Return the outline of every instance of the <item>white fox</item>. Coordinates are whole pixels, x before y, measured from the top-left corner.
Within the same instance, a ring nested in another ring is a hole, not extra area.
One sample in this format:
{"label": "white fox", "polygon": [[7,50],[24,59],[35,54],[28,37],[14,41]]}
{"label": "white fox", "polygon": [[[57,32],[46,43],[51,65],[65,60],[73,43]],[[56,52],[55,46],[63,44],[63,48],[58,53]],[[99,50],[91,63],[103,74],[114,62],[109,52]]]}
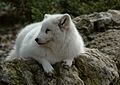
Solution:
{"label": "white fox", "polygon": [[83,39],[82,38],[78,32],[74,24],[71,19],[70,15],[68,14],[55,14],[51,15],[49,14],[45,14],[45,18],[40,22],[31,24],[27,26],[18,34],[14,48],[15,49],[11,51],[10,56],[12,57],[8,57],[7,61],[8,60],[13,57],[31,58],[35,59],[36,60],[41,64],[42,64],[44,71],[48,73],[50,72],[53,73],[53,69],[54,70],[51,64],[55,64],[53,63],[64,61],[65,63],[65,65],[71,66],[72,64],[73,59],[82,53],[84,53],[85,52]]}

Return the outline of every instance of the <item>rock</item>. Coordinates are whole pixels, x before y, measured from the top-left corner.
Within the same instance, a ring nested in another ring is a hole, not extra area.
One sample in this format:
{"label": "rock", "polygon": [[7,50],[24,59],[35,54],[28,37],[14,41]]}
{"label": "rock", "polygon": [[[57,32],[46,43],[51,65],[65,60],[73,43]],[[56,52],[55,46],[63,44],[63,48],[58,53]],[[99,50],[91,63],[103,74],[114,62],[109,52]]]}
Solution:
{"label": "rock", "polygon": [[[110,30],[105,31],[107,32],[99,33],[96,35],[95,36],[93,40],[88,43],[90,44],[86,45],[91,48],[95,48],[100,50],[102,52],[108,55],[109,55],[110,58],[116,62],[118,70],[119,70],[119,76],[120,74],[120,30],[119,30],[114,29]],[[119,85],[120,83],[119,84],[115,84],[115,85]]]}
{"label": "rock", "polygon": [[2,82],[12,85],[108,85],[111,83],[115,83],[118,77],[118,74],[116,66],[114,62],[115,61],[110,60],[110,58],[97,50],[89,49],[88,49],[85,54],[82,55],[75,59],[75,60],[71,68],[67,69],[63,68],[62,64],[60,63],[58,63],[52,66],[55,68],[54,75],[50,77],[46,75],[46,74],[42,68],[43,67],[36,62],[37,61],[31,60],[26,60],[18,59],[11,61],[7,61],[1,64],[0,75],[0,83],[4,83]]}
{"label": "rock", "polygon": [[91,37],[89,35],[93,34],[97,34],[99,32],[104,32],[109,29],[120,29],[120,11],[114,10],[109,10],[106,12],[102,12],[98,13],[96,12],[92,14],[79,16],[73,19],[73,20],[76,25],[76,26],[81,34],[83,35],[85,41],[91,40]]}
{"label": "rock", "polygon": [[76,19],[73,19],[78,29],[81,33],[83,36],[87,47],[92,48],[96,48],[98,49],[102,52],[106,53],[112,57],[116,58],[119,62],[120,61],[118,57],[115,57],[119,55],[120,55],[120,42],[119,44],[120,40],[120,11],[116,10],[109,10],[106,12],[102,12],[98,13],[96,12],[92,14],[87,15],[83,15],[75,18]]}
{"label": "rock", "polygon": [[1,81],[7,83],[11,85],[84,85],[83,81],[79,78],[77,69],[73,66],[71,69],[67,70],[63,68],[60,64],[61,63],[59,63],[54,66],[55,70],[55,74],[52,76],[51,77],[47,76],[47,75],[42,68],[42,66],[37,63],[35,62],[37,61],[29,60],[25,60],[27,61],[21,60],[15,60],[11,62],[6,62],[3,64],[2,65],[2,71],[5,73],[2,73]]}
{"label": "rock", "polygon": [[119,25],[120,25],[120,11],[116,10],[107,10],[109,11],[107,12],[112,14],[112,17],[111,17],[114,22]]}
{"label": "rock", "polygon": [[13,48],[14,45],[15,35],[11,34],[14,32],[9,32],[11,33],[3,34],[1,32],[0,37],[0,43],[1,41],[0,46],[0,62],[2,62],[6,56],[8,56],[9,51]]}
{"label": "rock", "polygon": [[93,49],[89,49],[84,55],[76,59],[76,64],[75,64],[77,69],[78,69],[80,77],[83,81],[84,81],[85,85],[110,85],[116,82],[118,78],[119,77],[117,68],[115,62],[113,61],[106,55],[97,50]]}
{"label": "rock", "polygon": [[78,29],[81,30],[85,30],[89,35],[92,31],[93,32],[99,31],[97,32],[105,31],[107,26],[109,26],[112,22],[112,14],[111,14],[107,12],[102,12],[98,13],[96,12],[94,13],[89,15],[85,15],[77,17],[78,18],[73,19],[75,23],[76,24]]}
{"label": "rock", "polygon": [[110,57],[115,58],[115,57],[120,55],[120,30],[119,30],[111,29],[113,30],[108,30],[102,33],[98,33],[97,35],[94,35],[94,37],[92,41],[91,40],[87,46],[91,48],[96,48],[100,50],[100,51],[109,55]]}
{"label": "rock", "polygon": [[[120,76],[120,11],[118,10],[109,10],[106,12],[102,12],[98,13],[96,12],[92,14],[79,16],[74,19],[73,19],[79,31],[82,35],[84,38],[85,43],[87,47],[91,48],[95,48],[98,49],[105,54],[107,54],[110,58],[110,59],[114,60],[117,66],[119,74]],[[116,85],[120,85],[120,77],[117,82],[117,83],[113,84]]]}

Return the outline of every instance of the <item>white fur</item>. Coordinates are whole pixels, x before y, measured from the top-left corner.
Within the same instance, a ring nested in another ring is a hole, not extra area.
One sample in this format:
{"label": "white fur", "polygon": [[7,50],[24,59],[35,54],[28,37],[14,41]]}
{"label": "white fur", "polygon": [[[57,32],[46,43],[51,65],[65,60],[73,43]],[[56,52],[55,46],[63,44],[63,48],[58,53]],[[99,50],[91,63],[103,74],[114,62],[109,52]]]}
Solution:
{"label": "white fur", "polygon": [[[56,14],[52,15],[45,15],[45,17],[42,22],[34,23],[25,27],[18,35],[17,39],[16,39],[14,55],[17,55],[17,57],[28,58],[32,58],[36,60],[41,64],[42,64],[44,70],[48,73],[48,72],[52,72],[53,68],[51,65],[52,64],[57,63],[55,62],[65,61],[67,65],[71,66],[72,64],[73,59],[82,53],[84,53],[84,43],[82,38],[78,32],[74,24],[71,19],[71,17],[67,14]],[[38,44],[35,40],[37,38],[39,39],[38,43],[44,43],[39,45]],[[45,33],[46,29],[50,29],[51,30],[47,33]],[[61,22],[62,23],[61,26],[61,30],[58,24]],[[67,20],[64,22],[65,18]]]}

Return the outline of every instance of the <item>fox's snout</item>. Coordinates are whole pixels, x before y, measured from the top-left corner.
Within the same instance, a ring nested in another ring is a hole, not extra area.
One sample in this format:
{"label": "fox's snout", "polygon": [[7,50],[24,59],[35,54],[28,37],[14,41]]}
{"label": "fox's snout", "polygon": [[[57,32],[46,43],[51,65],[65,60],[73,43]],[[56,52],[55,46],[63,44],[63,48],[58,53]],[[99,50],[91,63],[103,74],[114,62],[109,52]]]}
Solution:
{"label": "fox's snout", "polygon": [[47,42],[43,42],[40,38],[36,38],[35,40],[38,45],[42,45],[46,43]]}
{"label": "fox's snout", "polygon": [[39,45],[43,43],[40,43],[39,38],[36,38],[35,40],[38,45],[39,43]]}
{"label": "fox's snout", "polygon": [[45,39],[37,38],[35,38],[36,43],[39,45],[41,45],[49,43],[51,40],[52,42],[51,38],[47,39],[43,40]]}
{"label": "fox's snout", "polygon": [[39,39],[37,38],[35,40],[38,44]]}
{"label": "fox's snout", "polygon": [[35,40],[38,45],[44,44],[39,41],[42,41],[38,38],[35,39]]}

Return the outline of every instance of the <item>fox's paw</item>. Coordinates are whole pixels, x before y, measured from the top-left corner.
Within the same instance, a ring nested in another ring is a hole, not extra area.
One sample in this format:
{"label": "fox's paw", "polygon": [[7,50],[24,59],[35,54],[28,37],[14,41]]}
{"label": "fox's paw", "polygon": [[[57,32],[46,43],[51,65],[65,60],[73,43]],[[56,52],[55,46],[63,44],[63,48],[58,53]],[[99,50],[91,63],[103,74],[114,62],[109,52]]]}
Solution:
{"label": "fox's paw", "polygon": [[64,69],[69,70],[70,68],[71,67],[63,63],[62,65]]}
{"label": "fox's paw", "polygon": [[73,59],[71,58],[69,59],[67,59],[63,60],[63,65],[66,65],[70,67],[72,66]]}
{"label": "fox's paw", "polygon": [[49,77],[53,77],[54,73],[54,68],[51,66],[47,67],[48,68],[44,67],[45,75]]}
{"label": "fox's paw", "polygon": [[53,77],[54,73],[55,72],[47,72],[49,73],[45,72],[45,75],[49,77]]}
{"label": "fox's paw", "polygon": [[62,63],[63,68],[67,70],[69,70],[71,66],[67,65],[67,64],[64,60]]}
{"label": "fox's paw", "polygon": [[52,76],[54,73],[54,68],[52,66],[47,60],[43,59],[42,58],[41,63],[42,65],[46,75],[48,76]]}
{"label": "fox's paw", "polygon": [[47,64],[43,66],[44,72],[45,70],[45,75],[49,77],[52,77],[54,74],[54,68],[49,64]]}
{"label": "fox's paw", "polygon": [[48,74],[53,74],[54,73],[54,69],[50,64],[47,64],[43,65],[43,67],[44,71]]}

